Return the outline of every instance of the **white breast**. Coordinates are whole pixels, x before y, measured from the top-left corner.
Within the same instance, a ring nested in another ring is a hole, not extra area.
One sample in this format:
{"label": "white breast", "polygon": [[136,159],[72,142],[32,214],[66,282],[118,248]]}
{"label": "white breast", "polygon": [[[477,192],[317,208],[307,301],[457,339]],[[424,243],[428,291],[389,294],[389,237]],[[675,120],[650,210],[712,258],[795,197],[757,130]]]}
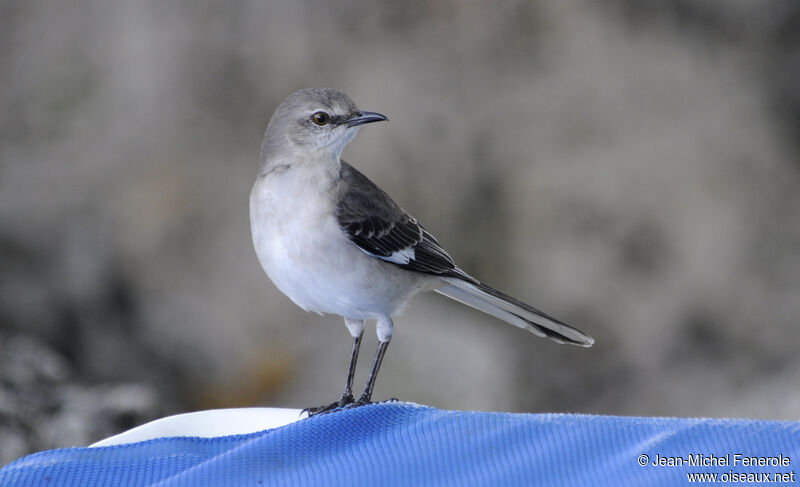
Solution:
{"label": "white breast", "polygon": [[347,238],[334,217],[332,186],[299,170],[289,170],[282,174],[258,179],[250,194],[251,229],[255,249],[262,267],[276,286],[302,309],[324,313],[332,313],[354,319],[367,319],[396,314],[409,298],[426,286],[427,279],[365,254]]}

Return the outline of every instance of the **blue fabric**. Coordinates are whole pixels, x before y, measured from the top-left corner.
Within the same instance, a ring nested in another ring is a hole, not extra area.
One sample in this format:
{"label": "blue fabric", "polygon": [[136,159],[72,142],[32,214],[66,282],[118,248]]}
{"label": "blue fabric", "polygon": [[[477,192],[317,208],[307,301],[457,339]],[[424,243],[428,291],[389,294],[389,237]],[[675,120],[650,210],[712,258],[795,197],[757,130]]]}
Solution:
{"label": "blue fabric", "polygon": [[[800,423],[741,420],[616,417],[555,414],[519,414],[447,411],[399,403],[373,405],[311,418],[278,428],[251,434],[209,439],[187,438],[164,438],[127,445],[98,448],[76,448],[48,451],[27,456],[0,469],[0,486],[217,486],[240,485],[266,486],[449,485],[513,485],[669,486],[689,484],[687,473],[718,474],[717,483],[741,483],[749,478],[732,474],[768,475],[785,474],[788,483],[800,460]],[[657,457],[700,461],[716,458],[716,465],[652,466]],[[752,466],[734,465],[736,454],[764,458],[775,465]],[[730,465],[718,465],[726,459]]]}

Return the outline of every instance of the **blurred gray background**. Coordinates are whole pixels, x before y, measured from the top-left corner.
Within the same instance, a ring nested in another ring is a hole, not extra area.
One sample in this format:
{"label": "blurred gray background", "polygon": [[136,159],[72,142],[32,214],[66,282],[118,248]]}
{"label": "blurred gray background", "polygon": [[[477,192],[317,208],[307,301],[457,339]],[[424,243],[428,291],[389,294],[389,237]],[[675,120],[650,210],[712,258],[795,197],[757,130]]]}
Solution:
{"label": "blurred gray background", "polygon": [[[247,205],[265,125],[278,103],[297,88],[340,87],[363,108],[387,114],[392,121],[365,127],[343,155],[428,226],[466,271],[591,333],[598,342],[589,350],[550,343],[433,294],[418,297],[396,323],[396,332],[377,385],[376,399],[395,397],[442,408],[615,414],[799,419],[800,313],[800,6],[797,2],[708,1],[427,1],[423,2],[150,0],[4,0],[0,10],[0,464],[34,450],[87,443],[161,415],[203,408],[259,405],[302,408],[335,400],[341,392],[352,342],[340,318],[303,313],[275,289],[259,266],[251,246]],[[370,326],[357,382],[361,387],[376,343]]]}

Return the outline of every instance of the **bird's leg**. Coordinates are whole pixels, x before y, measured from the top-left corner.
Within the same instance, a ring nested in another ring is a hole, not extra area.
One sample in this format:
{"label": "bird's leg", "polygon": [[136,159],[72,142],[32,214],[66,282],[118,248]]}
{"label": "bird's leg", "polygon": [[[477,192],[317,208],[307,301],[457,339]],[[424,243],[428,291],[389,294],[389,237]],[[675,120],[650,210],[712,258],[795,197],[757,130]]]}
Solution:
{"label": "bird's leg", "polygon": [[360,398],[356,403],[358,405],[363,405],[371,403],[371,399],[377,374],[383,359],[386,350],[388,346],[389,342],[380,342],[378,346],[371,370],[364,390]]}
{"label": "bird's leg", "polygon": [[354,338],[351,359],[348,372],[345,388],[339,402],[341,407],[355,401],[352,393],[352,388],[361,341],[363,334],[364,324],[364,320],[349,320],[345,319],[346,326],[347,326]]}
{"label": "bird's leg", "polygon": [[347,327],[354,339],[350,364],[344,391],[340,399],[337,401],[327,405],[318,407],[304,409],[303,412],[308,412],[309,416],[332,411],[338,408],[352,404],[354,401],[354,397],[352,393],[352,387],[364,327],[364,320],[351,320],[346,318],[345,323]]}
{"label": "bird's leg", "polygon": [[376,379],[387,348],[391,339],[393,328],[393,324],[391,318],[387,317],[378,318],[377,325],[377,330],[379,343],[370,373],[364,390],[356,405],[363,405],[371,403],[371,400]]}

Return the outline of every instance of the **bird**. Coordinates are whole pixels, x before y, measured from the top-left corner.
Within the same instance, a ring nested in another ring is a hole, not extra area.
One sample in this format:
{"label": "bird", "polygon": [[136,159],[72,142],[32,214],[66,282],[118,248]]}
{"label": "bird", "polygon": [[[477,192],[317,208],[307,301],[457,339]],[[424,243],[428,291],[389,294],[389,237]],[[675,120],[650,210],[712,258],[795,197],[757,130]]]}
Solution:
{"label": "bird", "polygon": [[[343,394],[338,400],[326,405],[306,409],[310,416],[371,403],[375,382],[393,333],[393,319],[417,293],[433,291],[472,307],[508,323],[559,343],[589,347],[595,342],[592,337],[540,310],[483,283],[460,268],[432,234],[364,174],[340,158],[344,149],[363,125],[389,120],[380,113],[361,110],[343,91],[327,88],[309,88],[296,91],[279,104],[269,122],[263,139],[257,176],[249,197],[251,231],[254,248],[262,268],[277,288],[303,310],[341,316],[354,341]],[[353,382],[365,323],[375,319],[378,344],[364,390],[357,400],[353,394]]]}

